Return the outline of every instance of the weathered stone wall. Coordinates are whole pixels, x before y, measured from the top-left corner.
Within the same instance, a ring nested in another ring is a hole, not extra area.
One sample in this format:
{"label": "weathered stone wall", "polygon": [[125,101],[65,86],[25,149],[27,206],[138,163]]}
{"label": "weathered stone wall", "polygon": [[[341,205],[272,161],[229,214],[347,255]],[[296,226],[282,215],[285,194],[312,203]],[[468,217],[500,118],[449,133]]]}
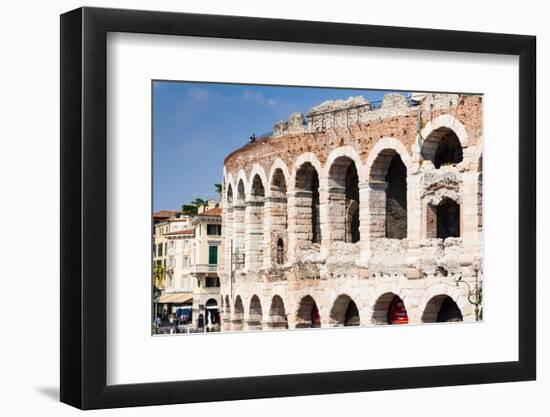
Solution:
{"label": "weathered stone wall", "polygon": [[[290,167],[299,155],[308,152],[315,154],[321,164],[325,163],[330,151],[341,146],[352,146],[364,161],[377,140],[384,137],[397,137],[409,150],[416,141],[418,122],[418,106],[421,110],[421,123],[423,127],[441,115],[449,115],[460,122],[466,130],[470,141],[466,146],[475,146],[482,135],[482,96],[428,95],[422,105],[398,108],[378,113],[379,110],[363,110],[370,115],[361,119],[359,124],[349,116],[347,124],[337,122],[338,128],[334,128],[327,122],[322,129],[308,125],[300,129],[293,129],[284,134],[260,139],[253,143],[248,144],[227,156],[224,165],[227,172],[237,172],[243,168],[246,175],[250,175],[253,165],[259,163],[267,173],[274,161],[279,158]],[[325,115],[327,121],[331,115]]]}
{"label": "weathered stone wall", "polygon": [[[468,301],[467,286],[456,281],[467,282],[472,287],[482,278],[482,201],[481,188],[482,128],[482,97],[477,95],[415,94],[413,102],[398,94],[386,95],[380,106],[375,106],[360,97],[322,103],[306,115],[292,114],[287,122],[277,122],[272,137],[260,139],[232,153],[224,161],[224,259],[219,269],[222,284],[225,330],[305,327],[308,316],[315,325],[318,313],[321,326],[356,324],[357,314],[362,325],[387,323],[388,310],[397,295],[407,308],[409,322],[435,321],[441,309],[453,304],[462,320],[474,320],[474,308]],[[443,239],[437,236],[437,208],[446,200],[460,205],[460,236]],[[434,162],[441,142],[457,143],[462,160],[435,167]],[[232,265],[230,248],[245,255],[243,264]],[[358,222],[347,217],[359,211],[359,228],[352,234],[349,229]],[[402,165],[397,169],[391,168],[397,160]],[[353,182],[349,180],[350,173],[357,177]],[[444,316],[454,315],[446,310]]]}

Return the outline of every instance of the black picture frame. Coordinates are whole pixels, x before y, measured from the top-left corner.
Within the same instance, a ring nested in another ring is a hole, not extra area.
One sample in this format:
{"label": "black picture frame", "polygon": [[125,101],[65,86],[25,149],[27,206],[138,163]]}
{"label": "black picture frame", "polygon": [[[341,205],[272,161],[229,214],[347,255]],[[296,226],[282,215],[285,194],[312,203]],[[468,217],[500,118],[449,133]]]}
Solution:
{"label": "black picture frame", "polygon": [[[88,409],[339,393],[532,380],[536,378],[536,72],[536,38],[532,36],[273,19],[147,11],[93,8],[84,7],[61,15],[61,305],[60,313],[61,321],[61,401],[82,409]],[[107,285],[106,281],[107,235],[107,124],[106,95],[107,91],[106,50],[108,32],[120,32],[311,43],[514,55],[519,56],[519,230],[519,361],[507,362],[264,376],[107,386]]]}

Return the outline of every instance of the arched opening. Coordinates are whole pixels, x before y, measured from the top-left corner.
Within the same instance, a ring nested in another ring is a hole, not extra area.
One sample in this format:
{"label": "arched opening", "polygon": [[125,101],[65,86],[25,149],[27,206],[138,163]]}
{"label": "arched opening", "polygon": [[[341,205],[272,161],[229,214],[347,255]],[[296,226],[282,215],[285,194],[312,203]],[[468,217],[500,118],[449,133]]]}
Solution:
{"label": "arched opening", "polygon": [[296,237],[298,241],[305,242],[320,243],[321,239],[320,218],[319,183],[318,173],[311,163],[305,162],[298,170],[296,174],[296,206],[298,210],[305,209],[305,213],[297,218],[297,226]]}
{"label": "arched opening", "polygon": [[237,295],[235,299],[234,308],[232,318],[232,330],[234,330],[239,331],[243,329],[244,325],[243,321],[244,313],[244,307],[240,295]]}
{"label": "arched opening", "polygon": [[337,240],[355,243],[360,240],[359,223],[359,189],[358,185],[359,181],[355,163],[350,157],[342,156],[335,159],[330,168],[329,173],[329,202],[330,200],[329,220],[331,228],[331,240]]}
{"label": "arched opening", "polygon": [[445,198],[436,206],[436,238],[445,239],[449,237],[460,237],[460,205],[451,199]]}
{"label": "arched opening", "polygon": [[359,215],[360,214],[359,209],[360,207],[358,201],[352,200],[347,202],[346,215],[346,242],[357,243],[360,239],[360,235],[359,228],[360,224]]}
{"label": "arched opening", "polygon": [[399,155],[397,153],[391,160],[386,177],[387,186],[386,195],[386,214],[385,225],[387,238],[396,239],[403,239],[407,237],[407,170]]}
{"label": "arched opening", "polygon": [[223,326],[223,330],[230,330],[231,328],[231,307],[230,300],[228,295],[226,295],[221,297],[221,304],[222,312],[221,321],[220,321]]}
{"label": "arched opening", "polygon": [[245,242],[246,250],[246,255],[249,261],[249,269],[259,269],[262,263],[263,249],[264,213],[264,204],[265,190],[260,176],[257,173],[253,178],[251,187],[250,200],[247,205],[248,214],[246,221],[247,230],[248,234],[248,238]]}
{"label": "arched opening", "polygon": [[407,235],[407,168],[398,152],[392,149],[385,149],[378,154],[372,166],[370,176],[370,191],[369,206],[371,215],[375,218],[372,222],[370,235],[374,238],[405,239]]}
{"label": "arched opening", "polygon": [[390,292],[379,297],[375,304],[372,319],[373,324],[408,324],[408,314],[403,301],[399,296]]}
{"label": "arched opening", "polygon": [[433,322],[459,322],[463,321],[463,315],[455,301],[450,297],[444,294],[432,297],[427,303],[422,316],[422,322],[428,323]]}
{"label": "arched opening", "polygon": [[449,237],[460,237],[461,231],[461,220],[460,205],[451,198],[445,197],[436,205],[431,203],[427,205],[426,218],[426,238],[436,238],[445,239]]}
{"label": "arched opening", "polygon": [[256,174],[253,179],[252,183],[251,196],[254,197],[263,197],[265,196],[265,192],[263,184],[261,179],[259,175],[257,174]]}
{"label": "arched opening", "polygon": [[229,184],[227,188],[227,205],[228,207],[232,207],[233,203],[233,192],[231,184]]}
{"label": "arched opening", "polygon": [[261,302],[257,295],[253,295],[250,301],[249,312],[247,323],[249,329],[254,330],[261,330],[262,326],[262,316],[263,318]]}
{"label": "arched opening", "polygon": [[330,315],[331,320],[335,325],[340,326],[356,326],[360,325],[360,321],[359,312],[357,307],[354,301],[347,295],[340,295],[335,301],[331,310]]}
{"label": "arched opening", "polygon": [[462,146],[458,137],[454,131],[447,127],[440,127],[430,133],[427,138],[425,138],[422,145],[421,154],[424,159],[431,160],[437,170],[442,166],[449,165],[455,165],[463,161],[463,153]]}
{"label": "arched opening", "polygon": [[461,312],[457,305],[451,297],[447,297],[443,302],[439,311],[437,319],[438,322],[459,322],[463,321],[463,317]]}
{"label": "arched opening", "polygon": [[[287,191],[286,180],[282,169],[278,168],[274,171],[271,183],[271,196],[269,200],[270,204],[270,218],[271,218],[269,235],[271,238],[270,242],[271,252],[271,262],[281,265],[284,264],[286,256],[285,250],[287,239]],[[276,245],[275,249],[273,246],[274,242]]]}
{"label": "arched opening", "polygon": [[477,225],[478,231],[482,232],[483,226],[483,168],[483,157],[481,153],[478,161],[478,165],[477,169],[479,173],[477,184]]}
{"label": "arched opening", "polygon": [[319,310],[315,301],[311,296],[307,295],[301,299],[297,313],[297,317],[296,328],[317,328],[321,327],[321,323]]}
{"label": "arched opening", "polygon": [[243,180],[241,179],[238,184],[237,191],[237,203],[240,205],[244,205],[245,199],[245,190]]}
{"label": "arched opening", "polygon": [[[226,207],[223,227],[224,229],[224,247],[225,267],[226,271],[230,271],[232,268],[231,262],[232,256],[231,251],[232,247],[233,235],[234,220],[233,205],[233,190],[231,184],[228,184],[226,190]],[[225,312],[224,306],[222,306],[222,311]]]}
{"label": "arched opening", "polygon": [[275,295],[272,299],[270,308],[269,313],[269,320],[268,324],[270,328],[281,328],[288,329],[287,317],[283,300],[279,295]]}
{"label": "arched opening", "polygon": [[276,261],[278,265],[280,265],[284,264],[285,256],[284,242],[282,238],[279,238],[277,241],[276,257]]}
{"label": "arched opening", "polygon": [[359,195],[358,176],[355,163],[351,163],[348,168],[346,174],[345,188],[347,213],[346,222],[346,242],[355,243],[360,240],[360,235],[359,228],[360,224],[359,215],[359,205],[360,199]]}
{"label": "arched opening", "polygon": [[211,329],[218,326],[220,321],[219,318],[219,313],[218,304],[215,299],[211,298],[212,299],[208,299],[205,305],[205,323],[207,328]]}
{"label": "arched opening", "polygon": [[230,300],[228,295],[225,296],[225,301],[224,305],[225,307],[225,311],[226,313],[230,313],[231,311],[231,307]]}
{"label": "arched opening", "polygon": [[352,299],[346,310],[346,312],[344,326],[359,326],[360,324],[360,319],[359,312],[355,303]]}
{"label": "arched opening", "polygon": [[236,203],[234,206],[233,216],[234,220],[233,235],[233,256],[228,258],[233,260],[235,270],[244,268],[245,254],[244,248],[245,226],[245,190],[242,178],[238,183],[237,188],[237,194]]}

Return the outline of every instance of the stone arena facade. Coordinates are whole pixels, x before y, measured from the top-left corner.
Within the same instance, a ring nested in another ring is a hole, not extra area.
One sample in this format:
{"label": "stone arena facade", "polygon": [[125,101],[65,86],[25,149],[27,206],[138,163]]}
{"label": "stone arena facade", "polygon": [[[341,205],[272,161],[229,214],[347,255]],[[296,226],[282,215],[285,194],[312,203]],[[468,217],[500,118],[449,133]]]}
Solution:
{"label": "stone arena facade", "polygon": [[255,140],[225,158],[222,200],[222,244],[218,271],[221,281],[222,330],[246,330],[391,324],[395,305],[406,310],[405,323],[476,320],[476,308],[471,301],[473,289],[480,288],[483,277],[482,170],[482,95],[416,93],[409,98],[399,94],[387,94],[379,106],[359,97],[322,103],[304,115],[295,112],[287,122],[277,122],[271,136]]}

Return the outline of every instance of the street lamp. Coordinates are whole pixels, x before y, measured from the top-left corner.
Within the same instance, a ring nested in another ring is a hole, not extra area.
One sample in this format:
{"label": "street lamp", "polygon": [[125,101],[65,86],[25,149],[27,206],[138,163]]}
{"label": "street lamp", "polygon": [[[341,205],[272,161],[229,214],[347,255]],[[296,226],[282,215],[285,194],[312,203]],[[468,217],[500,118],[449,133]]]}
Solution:
{"label": "street lamp", "polygon": [[468,289],[468,294],[467,299],[469,303],[475,306],[475,320],[477,321],[481,320],[482,316],[482,311],[481,307],[482,301],[482,283],[478,279],[478,271],[479,270],[475,269],[475,283],[473,289],[468,282],[462,280],[462,275],[455,279],[456,286],[458,287],[460,283],[465,284]]}

